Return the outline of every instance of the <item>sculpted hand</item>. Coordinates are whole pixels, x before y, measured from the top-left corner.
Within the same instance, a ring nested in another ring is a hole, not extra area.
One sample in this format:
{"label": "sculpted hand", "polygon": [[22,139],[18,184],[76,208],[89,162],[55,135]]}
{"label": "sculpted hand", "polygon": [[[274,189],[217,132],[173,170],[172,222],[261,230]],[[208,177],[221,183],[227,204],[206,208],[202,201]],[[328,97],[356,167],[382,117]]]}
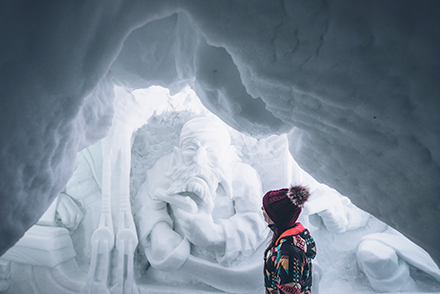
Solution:
{"label": "sculpted hand", "polygon": [[345,206],[340,198],[335,201],[334,200],[328,208],[318,213],[318,214],[322,219],[327,229],[332,232],[341,233],[345,232],[347,228],[348,223],[348,219],[347,219]]}
{"label": "sculpted hand", "polygon": [[170,228],[169,225],[163,222],[160,222],[155,226],[150,235],[151,241],[151,251],[157,259],[165,259],[182,241],[182,237],[177,233]]}
{"label": "sculpted hand", "polygon": [[183,239],[179,234],[172,230],[168,224],[164,222],[156,224],[149,237],[150,241],[145,250],[146,256],[152,266],[163,271],[174,271],[181,267],[187,259],[190,254],[190,245],[187,239]]}
{"label": "sculpted hand", "polygon": [[197,178],[191,178],[187,183],[187,191],[190,191],[193,196],[192,198],[197,205],[199,210],[203,210],[206,213],[211,214],[213,210],[214,206],[213,197],[211,194],[210,190],[205,182]]}
{"label": "sculpted hand", "polygon": [[57,207],[55,216],[57,221],[58,221],[68,229],[72,231],[77,229],[78,226],[84,218],[84,214],[81,209],[76,202],[67,195],[62,192],[58,197]]}
{"label": "sculpted hand", "polygon": [[213,215],[200,211],[197,213],[193,214],[181,209],[177,208],[175,211],[175,216],[180,219],[179,223],[183,232],[190,242],[198,246],[205,247],[213,247],[220,248],[224,246],[225,242],[225,238],[224,233],[222,227],[218,224],[214,223],[212,216]]}

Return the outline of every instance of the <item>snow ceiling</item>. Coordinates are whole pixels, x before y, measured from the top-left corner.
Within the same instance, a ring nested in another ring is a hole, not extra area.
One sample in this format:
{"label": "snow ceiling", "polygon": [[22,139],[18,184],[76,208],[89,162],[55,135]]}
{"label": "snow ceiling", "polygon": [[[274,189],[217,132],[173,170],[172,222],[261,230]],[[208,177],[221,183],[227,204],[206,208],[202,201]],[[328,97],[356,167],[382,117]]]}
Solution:
{"label": "snow ceiling", "polygon": [[394,227],[427,250],[439,264],[440,258],[440,200],[440,114],[440,1],[366,1],[225,1],[208,0],[114,1],[0,1],[0,254],[15,243],[38,219],[67,182],[75,168],[75,156],[78,151],[105,136],[111,124],[115,83],[130,89],[161,85],[176,93],[187,84],[194,89],[204,105],[233,128],[259,138],[275,133],[291,133],[297,140],[290,142],[292,155],[306,172],[350,198],[353,203]]}

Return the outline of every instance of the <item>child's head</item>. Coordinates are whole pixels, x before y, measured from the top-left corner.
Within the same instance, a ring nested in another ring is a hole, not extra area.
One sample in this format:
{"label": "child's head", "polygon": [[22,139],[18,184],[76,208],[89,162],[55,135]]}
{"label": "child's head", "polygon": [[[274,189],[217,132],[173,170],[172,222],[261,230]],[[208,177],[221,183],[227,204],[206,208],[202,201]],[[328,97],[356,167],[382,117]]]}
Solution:
{"label": "child's head", "polygon": [[277,190],[272,190],[266,193],[263,198],[263,208],[267,215],[279,229],[285,229],[293,226],[296,222],[302,209],[302,205],[306,202],[310,195],[309,190],[303,186],[298,185],[288,188],[290,189],[285,188]]}

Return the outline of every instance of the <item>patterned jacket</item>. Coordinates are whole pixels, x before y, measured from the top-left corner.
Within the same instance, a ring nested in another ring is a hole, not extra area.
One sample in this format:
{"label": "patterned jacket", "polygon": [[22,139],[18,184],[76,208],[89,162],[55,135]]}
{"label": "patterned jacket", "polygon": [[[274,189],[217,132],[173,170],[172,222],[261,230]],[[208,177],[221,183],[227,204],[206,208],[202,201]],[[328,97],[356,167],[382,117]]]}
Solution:
{"label": "patterned jacket", "polygon": [[265,286],[267,294],[282,294],[286,293],[293,294],[307,294],[311,293],[312,277],[312,260],[316,254],[316,248],[315,243],[308,230],[303,228],[302,224],[297,222],[294,227],[287,230],[279,237],[274,246],[269,250],[265,259],[264,275],[265,277]]}

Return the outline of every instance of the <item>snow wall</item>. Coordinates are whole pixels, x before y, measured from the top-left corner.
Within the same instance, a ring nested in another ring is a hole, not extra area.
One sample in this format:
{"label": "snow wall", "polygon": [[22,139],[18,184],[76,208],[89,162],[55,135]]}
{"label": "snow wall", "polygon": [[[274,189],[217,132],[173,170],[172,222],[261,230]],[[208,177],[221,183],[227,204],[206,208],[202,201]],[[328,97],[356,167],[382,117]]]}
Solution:
{"label": "snow wall", "polygon": [[38,219],[67,182],[75,168],[76,152],[104,137],[109,129],[113,112],[113,83],[131,89],[160,85],[177,92],[188,84],[194,89],[204,105],[233,128],[258,138],[289,132],[302,139],[291,143],[291,153],[306,172],[350,198],[353,203],[397,229],[424,248],[439,262],[440,234],[436,227],[440,221],[439,182],[440,86],[439,82],[440,48],[440,3],[435,1],[228,1],[165,1],[37,1],[4,1],[0,3],[0,100],[0,255],[15,243]]}

